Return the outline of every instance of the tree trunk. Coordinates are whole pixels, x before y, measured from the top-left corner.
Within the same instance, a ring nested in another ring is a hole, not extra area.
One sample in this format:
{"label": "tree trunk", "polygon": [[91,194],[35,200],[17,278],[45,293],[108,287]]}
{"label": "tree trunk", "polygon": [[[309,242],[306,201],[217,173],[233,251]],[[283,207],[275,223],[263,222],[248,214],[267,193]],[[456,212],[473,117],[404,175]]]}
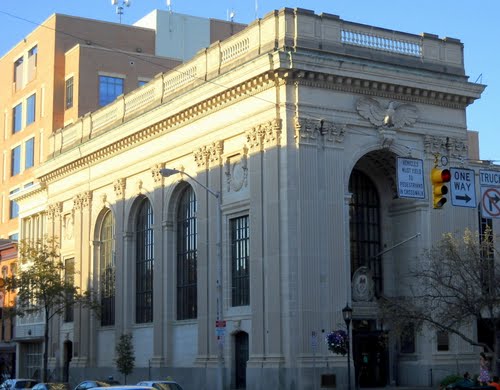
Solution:
{"label": "tree trunk", "polygon": [[47,310],[46,309],[44,336],[43,354],[42,373],[42,382],[46,383],[47,381],[48,356],[49,336],[49,314]]}

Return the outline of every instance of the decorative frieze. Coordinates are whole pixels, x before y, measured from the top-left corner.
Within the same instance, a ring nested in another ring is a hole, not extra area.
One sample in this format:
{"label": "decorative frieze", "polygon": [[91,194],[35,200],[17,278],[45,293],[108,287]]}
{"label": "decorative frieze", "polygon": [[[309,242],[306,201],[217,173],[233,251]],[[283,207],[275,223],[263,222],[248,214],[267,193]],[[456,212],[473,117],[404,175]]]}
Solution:
{"label": "decorative frieze", "polygon": [[470,96],[459,95],[414,87],[383,82],[340,75],[326,74],[314,71],[308,71],[300,70],[293,73],[287,82],[293,82],[300,86],[308,86],[316,88],[326,88],[351,93],[369,95],[374,95],[388,99],[392,99],[402,101],[409,101],[417,103],[438,105],[458,109],[464,109],[470,104],[474,102],[475,98]]}
{"label": "decorative frieze", "polygon": [[250,130],[246,132],[247,144],[250,150],[257,150],[262,151],[266,146],[269,147],[279,146],[282,128],[282,119],[275,119],[254,127]]}
{"label": "decorative frieze", "polygon": [[322,119],[316,119],[300,117],[294,117],[295,137],[297,144],[322,145],[331,145],[341,143],[344,141],[346,124],[337,124],[333,122]]}
{"label": "decorative frieze", "polygon": [[447,137],[440,137],[436,136],[426,135],[424,139],[424,143],[425,153],[433,155],[444,155],[453,158],[462,159],[467,157],[468,153],[468,145],[467,140],[463,139]]}
{"label": "decorative frieze", "polygon": [[160,172],[165,166],[165,164],[163,163],[158,163],[151,167],[151,172],[155,185],[157,186],[161,185],[163,181],[163,177]]}
{"label": "decorative frieze", "polygon": [[84,192],[76,195],[73,199],[73,209],[74,211],[78,211],[89,208],[91,204],[92,196],[92,192],[90,191],[86,191]]}
{"label": "decorative frieze", "polygon": [[121,178],[116,180],[115,180],[113,184],[116,198],[119,199],[123,200],[125,198],[126,180],[125,178]]}
{"label": "decorative frieze", "polygon": [[62,202],[55,202],[57,203],[50,204],[47,209],[47,216],[49,220],[55,220],[59,218],[61,214],[62,210]]}
{"label": "decorative frieze", "polygon": [[204,146],[193,152],[195,162],[198,167],[203,167],[208,168],[211,164],[215,163],[220,165],[224,148],[224,141],[221,140],[214,142],[210,145]]}

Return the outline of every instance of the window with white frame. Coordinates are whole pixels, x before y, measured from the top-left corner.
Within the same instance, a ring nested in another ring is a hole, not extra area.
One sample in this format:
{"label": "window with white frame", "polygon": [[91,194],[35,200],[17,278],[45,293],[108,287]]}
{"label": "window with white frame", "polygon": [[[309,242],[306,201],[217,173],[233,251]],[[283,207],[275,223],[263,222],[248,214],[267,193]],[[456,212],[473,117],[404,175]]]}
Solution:
{"label": "window with white frame", "polygon": [[71,77],[66,80],[65,87],[65,105],[66,109],[73,107],[73,97],[74,79],[75,78]]}
{"label": "window with white frame", "polygon": [[34,136],[26,141],[24,145],[25,149],[25,159],[24,164],[26,169],[30,168],[34,166],[34,154],[35,150],[34,141],[35,141]]}
{"label": "window with white frame", "polygon": [[191,187],[187,187],[183,192],[181,196],[177,212],[177,320],[193,319],[197,317],[197,220],[196,218],[197,204],[195,193]]}
{"label": "window with white frame", "polygon": [[[9,205],[9,218],[12,219],[17,218],[19,214],[19,208],[18,204],[14,200],[10,200]],[[18,192],[19,192],[19,188],[18,188],[11,191],[10,190],[10,195],[12,195]]]}
{"label": "window with white frame", "polygon": [[104,106],[114,101],[119,95],[123,94],[124,90],[124,79],[119,77],[104,76],[102,74],[99,78],[99,105]]}
{"label": "window with white frame", "polygon": [[13,108],[12,113],[12,132],[13,134],[17,133],[22,130],[23,126],[22,125],[22,116],[23,112],[22,103],[19,103]]}
{"label": "window with white frame", "polygon": [[31,123],[35,122],[36,112],[36,94],[32,94],[32,95],[28,97],[26,103],[27,103],[26,110],[26,125],[30,125]]}
{"label": "window with white frame", "polygon": [[107,210],[102,222],[100,232],[100,249],[99,247],[100,263],[99,267],[100,273],[100,280],[101,320],[101,326],[112,326],[115,322],[115,277],[116,269],[115,265],[114,230],[115,222],[111,210]]}
{"label": "window with white frame", "polygon": [[153,321],[153,285],[154,263],[153,220],[153,210],[150,201],[145,197],[140,201],[136,221],[136,323],[148,323]]}
{"label": "window with white frame", "polygon": [[240,306],[249,305],[250,301],[249,280],[249,239],[250,241],[249,215],[239,217],[230,220],[231,238],[231,286],[232,306]]}
{"label": "window with white frame", "polygon": [[15,89],[16,91],[20,90],[23,86],[23,64],[24,60],[22,55],[14,63],[14,75],[13,77],[15,85]]}
{"label": "window with white frame", "polygon": [[19,174],[21,170],[21,147],[20,145],[11,149],[11,176],[15,176]]}
{"label": "window with white frame", "polygon": [[448,332],[444,331],[437,331],[436,335],[437,343],[437,351],[449,351],[449,336]]}
{"label": "window with white frame", "polygon": [[[70,285],[74,285],[75,265],[75,258],[69,258],[65,260],[65,267],[64,272],[65,283]],[[68,323],[69,322],[73,322],[74,318],[73,301],[73,296],[66,296],[66,304],[64,312],[64,322]]]}

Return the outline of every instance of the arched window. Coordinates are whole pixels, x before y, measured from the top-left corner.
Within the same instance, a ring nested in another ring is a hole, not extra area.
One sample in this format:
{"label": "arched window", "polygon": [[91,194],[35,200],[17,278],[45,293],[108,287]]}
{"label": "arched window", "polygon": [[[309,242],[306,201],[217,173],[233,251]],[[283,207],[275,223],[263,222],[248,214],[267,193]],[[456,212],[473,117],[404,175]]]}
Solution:
{"label": "arched window", "polygon": [[362,266],[368,267],[372,273],[374,280],[377,296],[382,290],[382,286],[381,257],[377,256],[380,251],[381,246],[380,239],[380,205],[378,193],[374,184],[370,178],[359,170],[353,170],[349,183],[349,190],[352,194],[352,198],[349,211],[350,215],[350,235],[351,277],[358,268]]}
{"label": "arched window", "polygon": [[181,197],[177,215],[177,319],[180,320],[196,318],[197,314],[197,232],[196,211],[197,207],[195,194],[191,187],[184,190]]}
{"label": "arched window", "polygon": [[145,323],[153,321],[153,285],[154,259],[153,250],[154,246],[153,235],[153,211],[149,199],[145,198],[141,200],[138,210],[136,225],[136,323]]}
{"label": "arched window", "polygon": [[114,219],[111,211],[109,209],[103,219],[100,232],[100,265],[99,269],[100,275],[100,288],[101,310],[101,326],[107,326],[114,325],[115,321],[115,275],[116,267],[115,260]]}

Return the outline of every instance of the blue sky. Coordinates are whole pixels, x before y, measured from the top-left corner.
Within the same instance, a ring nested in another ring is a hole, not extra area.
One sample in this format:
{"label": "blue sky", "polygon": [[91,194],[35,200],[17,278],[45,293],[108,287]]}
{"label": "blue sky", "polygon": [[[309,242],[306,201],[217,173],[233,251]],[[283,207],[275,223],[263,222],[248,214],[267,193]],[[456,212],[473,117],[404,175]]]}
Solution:
{"label": "blue sky", "polygon": [[[318,14],[322,12],[338,15],[345,20],[416,34],[423,32],[433,33],[441,37],[450,37],[460,39],[464,45],[466,74],[471,82],[477,82],[488,85],[481,99],[467,108],[467,123],[469,129],[479,131],[480,143],[480,157],[485,160],[494,160],[500,163],[500,125],[496,116],[500,108],[500,23],[498,19],[500,12],[500,0],[479,0],[474,2],[467,0],[315,0],[170,0],[172,11],[211,18],[226,19],[229,11],[235,11],[235,22],[248,23],[274,9],[298,7],[313,10]],[[0,57],[4,54],[40,23],[54,12],[114,22],[120,21],[110,0],[0,0]],[[154,9],[167,9],[167,0],[132,0],[131,7],[125,8],[121,23],[133,23]]]}

